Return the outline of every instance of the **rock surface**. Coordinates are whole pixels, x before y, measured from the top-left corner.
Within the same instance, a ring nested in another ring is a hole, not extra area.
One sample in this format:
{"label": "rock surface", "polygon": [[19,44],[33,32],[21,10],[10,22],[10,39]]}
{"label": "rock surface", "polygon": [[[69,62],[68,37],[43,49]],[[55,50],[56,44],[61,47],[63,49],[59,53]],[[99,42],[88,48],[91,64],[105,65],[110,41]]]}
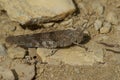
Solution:
{"label": "rock surface", "polygon": [[104,6],[98,1],[94,1],[93,3],[92,1],[92,7],[95,12],[100,15],[103,14],[104,10]]}
{"label": "rock surface", "polygon": [[110,32],[111,28],[111,24],[107,22],[106,21],[101,29],[100,28],[100,33],[106,33]]}
{"label": "rock surface", "polygon": [[106,17],[106,20],[111,23],[116,25],[117,23],[118,25],[118,17],[116,13],[114,12],[109,12]]}
{"label": "rock surface", "polygon": [[99,30],[102,26],[103,22],[102,24],[102,21],[97,19],[94,24],[95,30]]}
{"label": "rock surface", "polygon": [[0,68],[0,80],[15,80],[15,78],[11,70],[1,67]]}
{"label": "rock surface", "polygon": [[23,58],[24,58],[24,57],[26,53],[26,52],[23,48],[17,47],[15,48],[9,48],[7,52],[8,52],[8,56],[13,59],[20,58],[18,59]]}
{"label": "rock surface", "polygon": [[93,51],[94,52],[90,51],[92,52],[86,52],[85,49],[84,49],[80,47],[79,47],[75,46],[77,47],[73,47],[66,49],[68,48],[64,49],[61,49],[57,51],[54,55],[48,57],[47,55],[50,54],[48,53],[52,51],[49,49],[38,48],[37,52],[39,56],[43,59],[44,62],[48,62],[48,64],[55,64],[55,65],[62,62],[66,64],[75,65],[93,65],[97,60],[98,62],[101,61],[102,62],[103,61],[103,57],[99,56],[98,57],[99,53],[98,55],[94,55],[97,54]]}
{"label": "rock surface", "polygon": [[11,20],[19,22],[23,24],[30,21],[32,19],[34,19],[33,23],[34,22],[36,22],[35,19],[36,21],[35,17],[36,18],[42,19],[42,17],[48,17],[53,18],[54,16],[54,20],[57,20],[62,19],[68,15],[69,14],[73,13],[75,10],[75,6],[72,0],[48,0],[50,1],[42,0],[22,0],[24,1],[18,0],[11,0],[13,1],[7,0],[0,0],[0,3],[2,6],[7,12],[7,13],[9,16]]}
{"label": "rock surface", "polygon": [[12,66],[11,66],[15,73],[16,71],[16,75],[19,75],[15,77],[18,78],[20,80],[32,80],[34,78],[35,74],[35,66],[33,65],[24,64],[18,63],[12,63]]}
{"label": "rock surface", "polygon": [[7,54],[7,53],[4,45],[0,44],[0,56],[8,55]]}

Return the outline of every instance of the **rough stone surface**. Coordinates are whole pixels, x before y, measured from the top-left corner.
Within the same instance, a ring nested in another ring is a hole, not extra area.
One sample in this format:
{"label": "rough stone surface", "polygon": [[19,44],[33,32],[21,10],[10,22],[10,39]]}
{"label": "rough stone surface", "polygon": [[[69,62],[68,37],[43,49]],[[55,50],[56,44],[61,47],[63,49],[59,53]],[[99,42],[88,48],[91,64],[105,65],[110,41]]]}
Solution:
{"label": "rough stone surface", "polygon": [[68,20],[61,23],[62,26],[72,26],[73,24],[73,20],[71,19]]}
{"label": "rough stone surface", "polygon": [[106,33],[110,32],[111,28],[111,24],[107,22],[106,21],[101,29],[100,28],[100,33]]}
{"label": "rough stone surface", "polygon": [[91,41],[91,42],[87,44],[88,48],[89,53],[90,52],[93,52],[94,54],[94,60],[98,62],[103,63],[104,61],[103,60],[104,54],[104,50],[102,46],[93,41]]}
{"label": "rough stone surface", "polygon": [[11,20],[19,22],[24,24],[25,23],[34,18],[49,17],[55,17],[56,20],[64,18],[65,16],[74,12],[75,11],[75,7],[73,2],[71,1],[73,0],[48,0],[50,1],[42,0],[35,0],[37,1],[31,0],[23,0],[25,1],[17,0],[11,0],[13,1],[7,0],[1,0],[0,3],[5,10],[6,10],[8,14],[11,19]]}
{"label": "rough stone surface", "polygon": [[54,25],[54,23],[52,22],[51,23],[47,23],[42,25],[46,28],[53,27]]}
{"label": "rough stone surface", "polygon": [[61,49],[57,51],[54,55],[47,57],[49,56],[45,56],[48,55],[51,50],[49,49],[38,48],[37,52],[44,62],[48,62],[48,64],[56,64],[54,65],[58,64],[62,63],[61,62],[66,64],[75,65],[92,65],[96,62],[99,61],[97,62],[101,61],[102,62],[103,61],[103,57],[99,56],[99,53],[97,56],[96,54],[93,50],[93,53],[92,51],[90,52],[86,52],[83,48],[79,47],[75,46],[77,47],[73,47],[66,49]]}
{"label": "rough stone surface", "polygon": [[0,44],[0,56],[8,55],[7,54],[6,49],[4,45]]}
{"label": "rough stone surface", "polygon": [[103,14],[104,10],[104,6],[98,1],[94,1],[93,3],[92,1],[92,7],[95,12],[100,15]]}
{"label": "rough stone surface", "polygon": [[118,17],[116,13],[114,12],[109,12],[106,17],[106,20],[111,23],[114,24],[118,24]]}
{"label": "rough stone surface", "polygon": [[0,67],[0,80],[15,80],[15,78],[11,70],[6,68]]}
{"label": "rough stone surface", "polygon": [[40,48],[38,48],[37,51],[37,53],[41,58],[43,62],[46,62],[46,57],[52,53],[52,49]]}
{"label": "rough stone surface", "polygon": [[14,48],[9,48],[7,52],[8,52],[9,57],[13,59],[20,58],[24,58],[24,57],[26,53],[25,49],[18,47]]}
{"label": "rough stone surface", "polygon": [[97,19],[94,24],[95,30],[99,30],[102,26],[103,22],[102,24],[102,21]]}
{"label": "rough stone surface", "polygon": [[11,66],[14,71],[15,71],[18,76],[15,77],[18,77],[19,80],[32,80],[34,78],[35,74],[35,66],[33,65],[24,64],[18,63],[12,63],[12,66]]}

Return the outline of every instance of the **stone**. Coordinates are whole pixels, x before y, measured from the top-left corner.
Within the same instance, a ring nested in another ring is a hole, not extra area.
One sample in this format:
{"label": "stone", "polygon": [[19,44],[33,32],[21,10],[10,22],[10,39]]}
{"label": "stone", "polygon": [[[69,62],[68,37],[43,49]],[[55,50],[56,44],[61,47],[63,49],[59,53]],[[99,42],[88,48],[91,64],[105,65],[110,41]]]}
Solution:
{"label": "stone", "polygon": [[52,23],[48,23],[42,25],[46,28],[48,28],[54,26],[54,23],[50,22]]}
{"label": "stone", "polygon": [[36,56],[37,56],[36,51],[36,49],[34,48],[28,48],[29,56],[33,57],[32,58]]}
{"label": "stone", "polygon": [[73,19],[68,19],[70,20],[64,21],[60,24],[63,26],[72,26],[73,24]]}
{"label": "stone", "polygon": [[8,54],[7,53],[5,46],[2,44],[0,44],[0,56],[4,56]]}
{"label": "stone", "polygon": [[103,46],[98,44],[93,40],[92,40],[86,45],[88,48],[88,52],[93,52],[94,54],[94,56],[95,62],[102,63],[104,63],[103,59],[104,55],[104,50]]}
{"label": "stone", "polygon": [[95,30],[99,31],[98,30],[102,27],[103,22],[102,21],[97,19],[94,24]]}
{"label": "stone", "polygon": [[46,62],[46,57],[51,54],[52,50],[52,49],[41,48],[37,48],[37,53],[41,58],[43,62]]}
{"label": "stone", "polygon": [[17,76],[19,80],[33,80],[33,79],[35,75],[35,65],[21,64],[20,62],[19,64],[15,62],[13,62],[11,68],[15,71],[18,76]]}
{"label": "stone", "polygon": [[114,12],[109,12],[106,17],[106,21],[113,24],[117,25],[118,23],[118,17],[116,13]]}
{"label": "stone", "polygon": [[0,80],[15,80],[15,78],[12,71],[10,69],[4,68],[1,66],[0,67]]}
{"label": "stone", "polygon": [[8,52],[8,56],[13,59],[16,59],[19,58],[17,59],[24,58],[25,54],[26,54],[26,50],[20,47],[12,47],[10,48],[9,48],[7,52]]}
{"label": "stone", "polygon": [[81,10],[85,11],[84,12],[84,14],[87,14],[88,11],[87,10],[86,4],[84,2],[80,2],[79,4],[78,2],[78,7],[82,9]]}
{"label": "stone", "polygon": [[[36,48],[28,48],[29,56],[30,57],[32,62],[35,61],[39,61],[40,63],[41,60],[37,53],[37,52]],[[25,58],[28,58],[28,56],[25,56]]]}
{"label": "stone", "polygon": [[37,1],[31,0],[23,0],[25,1],[17,0],[11,0],[13,1],[7,0],[0,0],[0,5],[6,10],[8,15],[12,21],[16,21],[22,24],[26,24],[24,23],[28,22],[33,19],[33,22],[36,22],[36,19],[40,20],[44,17],[52,18],[54,20],[59,20],[64,19],[67,15],[72,14],[75,10],[76,9],[74,4],[72,0],[48,0],[50,1],[42,0],[35,0]]}
{"label": "stone", "polygon": [[104,6],[98,1],[93,1],[92,3],[92,7],[95,12],[100,15],[102,15],[104,12]]}
{"label": "stone", "polygon": [[109,33],[111,29],[111,24],[107,22],[105,22],[103,26],[100,30],[100,33],[105,33],[103,34],[108,33]]}
{"label": "stone", "polygon": [[60,49],[57,51],[56,52],[54,55],[48,57],[47,55],[46,57],[46,53],[48,55],[50,51],[50,49],[48,52],[48,49],[38,48],[40,49],[36,52],[41,55],[39,55],[43,60],[43,62],[48,62],[46,63],[50,64],[54,65],[52,64],[57,65],[58,65],[62,63],[72,65],[92,65],[96,62],[99,61],[97,62],[101,61],[102,62],[101,60],[103,59],[101,56],[97,55],[95,55],[95,53],[91,51],[92,52],[86,52],[85,49],[77,46],[72,47],[63,49]]}

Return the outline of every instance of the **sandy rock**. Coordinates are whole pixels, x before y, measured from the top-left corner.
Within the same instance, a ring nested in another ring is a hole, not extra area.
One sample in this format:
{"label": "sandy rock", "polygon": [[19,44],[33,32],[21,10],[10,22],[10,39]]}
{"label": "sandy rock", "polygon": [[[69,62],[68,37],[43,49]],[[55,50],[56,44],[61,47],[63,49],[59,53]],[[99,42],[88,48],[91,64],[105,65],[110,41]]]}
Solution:
{"label": "sandy rock", "polygon": [[103,22],[102,21],[97,19],[94,24],[95,30],[99,31],[98,30],[102,27]]}
{"label": "sandy rock", "polygon": [[70,28],[73,24],[73,19],[68,19],[70,20],[64,21],[60,24],[63,26],[70,26]]}
{"label": "sandy rock", "polygon": [[8,56],[13,59],[20,58],[24,58],[25,54],[26,54],[26,50],[20,47],[12,48],[14,47],[10,48],[9,48],[7,52],[8,52]]}
{"label": "sandy rock", "polygon": [[48,23],[42,25],[46,28],[54,26],[54,23],[50,22],[52,23]]}
{"label": "sandy rock", "polygon": [[[37,51],[36,48],[28,48],[29,56],[31,59],[32,57],[32,62],[38,60],[36,61],[41,61],[40,57],[37,55]],[[25,58],[28,58],[28,56],[25,56]]]}
{"label": "sandy rock", "polygon": [[0,80],[15,80],[15,78],[11,70],[1,67],[0,68]]}
{"label": "sandy rock", "polygon": [[80,9],[83,10],[86,15],[88,11],[88,9],[87,11],[86,4],[82,2],[80,3],[78,3],[78,7],[82,8]]}
{"label": "sandy rock", "polygon": [[59,60],[53,59],[49,59],[49,56],[53,53],[51,52],[55,50],[54,49],[50,49],[42,48],[38,48],[37,51],[38,57],[39,55],[42,60],[42,62],[46,63],[46,62],[53,65],[57,65],[61,64],[61,61]]}
{"label": "sandy rock", "polygon": [[111,29],[111,24],[107,22],[105,22],[103,26],[100,30],[100,33],[109,33]]}
{"label": "sandy rock", "polygon": [[32,80],[35,75],[35,66],[33,65],[24,64],[18,63],[20,64],[16,63],[12,63],[12,66],[11,66],[14,71],[15,71],[18,76],[15,77],[18,77],[19,80]]}
{"label": "sandy rock", "polygon": [[43,62],[46,62],[46,57],[52,53],[52,49],[41,48],[37,48],[37,53],[41,58]]}
{"label": "sandy rock", "polygon": [[[75,10],[75,6],[72,0],[48,0],[50,1],[42,0],[35,0],[37,1],[31,0],[23,0],[25,1],[17,0],[11,0],[13,1],[7,0],[1,0],[0,3],[2,6],[7,12],[11,20],[16,21],[23,24],[30,21],[32,18],[34,23],[35,21],[36,23],[40,18],[40,21],[43,17],[47,17],[52,18],[54,17],[54,20],[57,20],[62,19],[68,15],[68,14],[72,14]],[[36,18],[39,19],[36,21],[35,17]]]}
{"label": "sandy rock", "polygon": [[2,44],[0,44],[0,56],[8,55],[7,54],[6,49],[4,45]]}
{"label": "sandy rock", "polygon": [[118,17],[116,13],[114,12],[109,12],[106,17],[106,21],[107,21],[113,24],[118,24]]}
{"label": "sandy rock", "polygon": [[94,54],[94,58],[96,62],[98,62],[103,63],[104,61],[103,62],[104,51],[102,45],[97,44],[95,41],[92,41],[87,44],[88,50],[89,52],[93,52]]}
{"label": "sandy rock", "polygon": [[104,10],[104,6],[98,1],[94,1],[93,3],[92,1],[92,7],[94,11],[100,15],[103,14]]}
{"label": "sandy rock", "polygon": [[59,49],[54,55],[47,57],[46,58],[45,54],[48,54],[49,51],[47,49],[43,49],[39,48],[38,54],[41,54],[40,57],[45,60],[42,60],[46,62],[49,64],[55,64],[56,65],[61,63],[61,62],[66,64],[73,65],[93,65],[96,61],[100,61],[100,58],[102,61],[101,56],[97,55],[96,56],[94,52],[86,52],[85,49],[84,49],[80,47],[76,46],[77,47],[73,47],[64,49]]}

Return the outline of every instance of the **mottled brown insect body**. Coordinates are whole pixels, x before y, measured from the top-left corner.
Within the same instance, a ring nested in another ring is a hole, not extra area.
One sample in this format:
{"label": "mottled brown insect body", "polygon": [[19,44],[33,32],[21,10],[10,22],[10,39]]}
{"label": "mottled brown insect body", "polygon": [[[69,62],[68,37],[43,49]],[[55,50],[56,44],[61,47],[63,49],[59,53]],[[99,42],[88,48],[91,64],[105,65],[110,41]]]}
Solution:
{"label": "mottled brown insect body", "polygon": [[69,30],[62,30],[50,32],[42,33],[40,33],[29,35],[30,34],[26,35],[10,36],[6,38],[6,42],[13,44],[18,44],[16,45],[24,47],[28,48],[33,47],[37,47],[52,48],[57,48],[68,47],[76,43],[78,44],[81,43],[81,42],[83,38],[83,30],[82,30],[79,28],[75,30],[67,29]]}

